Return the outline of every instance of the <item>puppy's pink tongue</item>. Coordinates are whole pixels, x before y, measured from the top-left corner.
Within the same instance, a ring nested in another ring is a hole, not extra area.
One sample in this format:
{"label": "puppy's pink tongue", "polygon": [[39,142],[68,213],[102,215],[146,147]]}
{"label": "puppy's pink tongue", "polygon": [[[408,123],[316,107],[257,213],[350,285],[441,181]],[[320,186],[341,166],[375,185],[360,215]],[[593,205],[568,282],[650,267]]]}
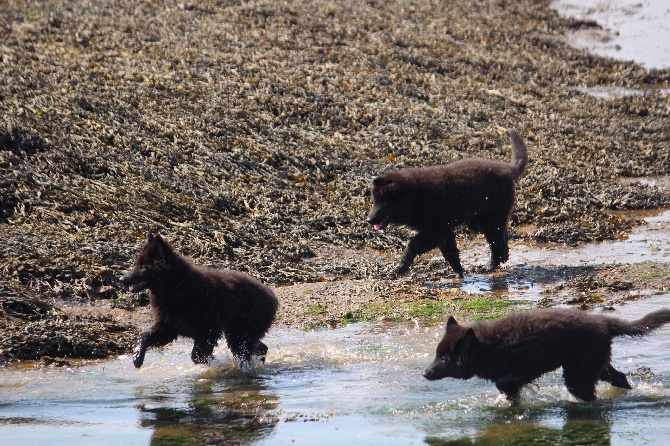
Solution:
{"label": "puppy's pink tongue", "polygon": [[381,224],[376,224],[373,226],[375,231],[379,231],[381,228]]}

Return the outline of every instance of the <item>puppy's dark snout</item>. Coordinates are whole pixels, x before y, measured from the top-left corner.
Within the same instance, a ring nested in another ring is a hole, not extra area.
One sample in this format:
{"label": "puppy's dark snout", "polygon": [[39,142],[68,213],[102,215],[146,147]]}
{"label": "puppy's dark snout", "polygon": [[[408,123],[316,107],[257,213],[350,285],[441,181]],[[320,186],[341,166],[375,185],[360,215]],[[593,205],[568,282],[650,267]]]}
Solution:
{"label": "puppy's dark snout", "polygon": [[428,369],[424,372],[423,377],[429,380],[433,380],[434,378],[434,374],[432,370]]}

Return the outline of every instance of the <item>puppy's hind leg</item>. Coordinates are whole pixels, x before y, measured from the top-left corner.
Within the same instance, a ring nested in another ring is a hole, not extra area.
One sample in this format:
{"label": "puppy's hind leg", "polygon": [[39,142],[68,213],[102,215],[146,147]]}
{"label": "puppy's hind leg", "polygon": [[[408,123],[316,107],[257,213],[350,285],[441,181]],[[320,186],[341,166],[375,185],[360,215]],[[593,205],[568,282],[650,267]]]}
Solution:
{"label": "puppy's hind leg", "polygon": [[491,258],[488,271],[493,272],[501,263],[505,263],[509,257],[507,224],[504,220],[503,222],[498,222],[490,223],[483,227],[482,230],[489,245],[491,252]]}
{"label": "puppy's hind leg", "polygon": [[268,349],[267,345],[260,341],[259,340],[258,344],[255,349],[254,354],[262,363],[265,363],[266,358],[268,350]]}
{"label": "puppy's hind leg", "polygon": [[450,265],[453,271],[461,278],[464,276],[462,267],[459,256],[459,251],[457,247],[456,242],[455,235],[452,230],[449,230],[443,239],[439,246],[440,251],[445,259]]}
{"label": "puppy's hind leg", "polygon": [[231,335],[233,334],[227,336],[227,343],[235,360],[241,368],[248,368],[252,366],[252,356],[254,352],[254,344],[249,340],[248,335],[242,334]]}

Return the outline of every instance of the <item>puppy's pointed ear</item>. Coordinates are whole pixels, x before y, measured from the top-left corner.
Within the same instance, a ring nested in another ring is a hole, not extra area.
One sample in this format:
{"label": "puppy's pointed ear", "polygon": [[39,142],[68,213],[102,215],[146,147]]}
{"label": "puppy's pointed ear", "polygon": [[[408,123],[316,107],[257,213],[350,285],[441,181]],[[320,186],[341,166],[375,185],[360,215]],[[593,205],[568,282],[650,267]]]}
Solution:
{"label": "puppy's pointed ear", "polygon": [[459,325],[455,318],[453,316],[449,316],[448,320],[447,321],[447,326],[446,324],[447,329],[450,327],[457,326]]}
{"label": "puppy's pointed ear", "polygon": [[148,230],[146,235],[146,239],[147,243],[151,243],[153,240],[153,235],[151,231],[152,230]]}
{"label": "puppy's pointed ear", "polygon": [[383,184],[384,182],[384,178],[382,177],[376,177],[375,179],[374,177],[373,184],[375,186],[379,186]]}
{"label": "puppy's pointed ear", "polygon": [[471,327],[466,330],[466,331],[463,336],[462,342],[461,345],[461,351],[467,351],[471,349],[473,345],[477,340],[476,335],[473,329]]}
{"label": "puppy's pointed ear", "polygon": [[156,234],[152,240],[152,248],[158,257],[164,258],[168,258],[173,252],[171,246],[159,235],[161,234]]}
{"label": "puppy's pointed ear", "polygon": [[153,238],[152,241],[155,246],[159,249],[162,250],[166,248],[167,244],[160,234],[156,234]]}

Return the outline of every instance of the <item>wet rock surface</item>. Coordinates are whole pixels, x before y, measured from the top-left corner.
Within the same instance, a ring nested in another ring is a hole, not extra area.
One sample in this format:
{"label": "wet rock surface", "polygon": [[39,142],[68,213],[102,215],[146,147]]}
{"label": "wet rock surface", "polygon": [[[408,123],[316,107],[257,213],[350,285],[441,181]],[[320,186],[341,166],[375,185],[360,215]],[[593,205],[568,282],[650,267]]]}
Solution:
{"label": "wet rock surface", "polygon": [[613,306],[653,295],[670,294],[670,263],[661,263],[645,262],[641,264],[594,268],[590,273],[577,274],[559,285],[547,288],[543,293],[552,304],[561,303],[576,305],[586,309],[596,307],[614,310]]}
{"label": "wet rock surface", "polygon": [[[4,359],[33,358],[41,355],[98,357],[127,349],[134,319],[77,320],[35,302],[58,306],[58,301],[132,312],[146,303],[145,296],[130,298],[117,280],[131,265],[147,229],[158,230],[198,263],[243,270],[275,286],[348,280],[360,289],[394,290],[394,282],[386,278],[396,263],[384,260],[385,253],[398,254],[405,246],[409,232],[401,227],[374,234],[365,223],[372,177],[389,169],[444,163],[472,155],[509,160],[508,128],[518,128],[528,144],[532,163],[518,186],[517,204],[511,220],[511,237],[572,244],[618,238],[637,222],[611,211],[668,207],[669,189],[620,179],[670,175],[668,82],[670,70],[645,70],[631,63],[611,61],[569,48],[562,36],[582,23],[559,17],[544,1],[356,2],[335,1],[179,2],[66,0],[39,2],[15,1],[0,7],[0,279],[3,307],[0,347]],[[285,299],[282,321],[300,324],[310,295],[298,290]],[[576,88],[612,86],[642,89],[645,94],[605,100],[591,97]],[[356,309],[333,301],[333,319]],[[80,339],[82,346],[53,341],[56,332],[63,339]],[[431,299],[430,294],[414,293],[415,299]],[[348,293],[368,298],[377,292]],[[31,346],[31,332],[42,342]]]}
{"label": "wet rock surface", "polygon": [[121,323],[108,315],[73,316],[46,302],[11,293],[4,293],[0,298],[0,362],[42,359],[45,365],[67,365],[65,358],[103,358],[128,351],[134,345],[136,334],[136,327]]}

